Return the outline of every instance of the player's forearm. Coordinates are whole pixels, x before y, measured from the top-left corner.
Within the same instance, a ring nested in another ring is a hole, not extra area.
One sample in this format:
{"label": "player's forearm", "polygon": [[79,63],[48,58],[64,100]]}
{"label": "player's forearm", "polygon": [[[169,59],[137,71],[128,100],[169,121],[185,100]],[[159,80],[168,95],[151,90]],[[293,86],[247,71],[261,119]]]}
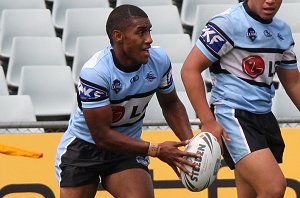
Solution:
{"label": "player's forearm", "polygon": [[189,119],[187,113],[183,104],[179,101],[176,105],[174,105],[171,107],[164,110],[164,115],[168,124],[178,138],[183,141],[189,139],[193,137],[193,134],[190,125]]}

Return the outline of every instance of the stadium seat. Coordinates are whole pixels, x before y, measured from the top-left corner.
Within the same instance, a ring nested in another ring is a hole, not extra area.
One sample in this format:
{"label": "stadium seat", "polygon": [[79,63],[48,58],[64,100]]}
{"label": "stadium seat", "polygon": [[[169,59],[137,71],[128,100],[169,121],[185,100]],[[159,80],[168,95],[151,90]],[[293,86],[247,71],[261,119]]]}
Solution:
{"label": "stadium seat", "polygon": [[109,3],[108,0],[56,0],[58,1],[53,1],[52,13],[52,17],[53,23],[55,28],[59,29],[63,29],[65,24],[65,19],[66,11],[67,9],[80,8],[95,8],[104,7],[108,8],[109,7]]}
{"label": "stadium seat", "polygon": [[289,24],[293,33],[296,32],[300,32],[300,24],[298,20],[300,18],[300,14],[298,10],[300,9],[300,3],[282,3],[282,4],[276,16],[284,21],[288,24]]}
{"label": "stadium seat", "polygon": [[119,6],[125,4],[129,4],[137,6],[154,6],[169,5],[173,5],[172,0],[116,0],[116,6]]}
{"label": "stadium seat", "polygon": [[[235,4],[239,2],[236,0],[184,0],[182,1],[181,14],[181,21],[184,26],[188,26],[193,27],[196,21],[195,22],[196,14],[196,9],[197,5],[208,4]],[[208,11],[212,11],[212,13],[214,13],[216,12],[212,10],[208,10]]]}
{"label": "stadium seat", "polygon": [[83,36],[95,36],[106,35],[106,21],[110,12],[114,9],[110,8],[79,8],[75,9],[68,9],[66,12],[66,18],[64,30],[62,36],[62,40],[64,52],[67,57],[74,57],[75,53],[76,41],[78,37]]}
{"label": "stadium seat", "polygon": [[68,120],[70,116],[74,111],[76,107],[76,92],[72,77],[71,70],[69,66],[25,66],[22,68],[20,84],[17,95],[28,95],[31,97],[37,119],[38,120]]}
{"label": "stadium seat", "polygon": [[4,71],[3,66],[0,65],[0,96],[9,95],[8,85],[7,84],[5,75]]}
{"label": "stadium seat", "polygon": [[46,5],[44,0],[21,0],[23,1],[17,0],[1,0],[0,3],[0,24],[1,22],[1,17],[3,10],[10,9],[46,9]]}
{"label": "stadium seat", "polygon": [[276,118],[279,119],[285,118],[290,119],[300,118],[300,113],[299,111],[293,103],[285,91],[281,83],[279,86],[275,93],[275,95],[273,99],[273,103],[272,110]]}
{"label": "stadium seat", "polygon": [[233,6],[233,4],[228,3],[226,4],[205,4],[197,5],[196,9],[196,13],[195,20],[192,33],[192,39],[191,37],[192,43],[192,45],[194,45],[199,37],[203,29],[208,21],[214,16],[225,11],[229,8]]}
{"label": "stadium seat", "polygon": [[152,37],[153,41],[152,46],[158,45],[165,49],[171,61],[177,63],[184,62],[192,47],[192,45],[190,37],[188,34],[152,34]]}
{"label": "stadium seat", "polygon": [[176,90],[179,91],[185,91],[185,88],[183,82],[181,78],[181,70],[183,63],[172,63],[172,74],[173,80],[175,84]]}
{"label": "stadium seat", "polygon": [[72,67],[72,72],[74,83],[76,84],[78,83],[80,71],[82,67],[88,59],[92,57],[96,52],[104,48],[105,46],[110,45],[110,42],[108,36],[82,36],[84,37],[79,37],[77,38],[75,52],[74,59]]}
{"label": "stadium seat", "polygon": [[34,111],[33,105],[30,96],[26,95],[10,95],[6,96],[0,96],[0,107],[1,111],[0,112],[0,122],[12,122],[31,121],[36,121],[36,117]]}
{"label": "stadium seat", "polygon": [[[9,95],[5,96],[0,96],[0,123],[10,123],[10,127],[14,125],[14,123],[21,124],[24,122],[36,122],[37,120],[35,114],[33,105],[31,99],[31,97],[27,95]],[[45,129],[41,128],[1,128],[0,130],[0,134],[7,133],[11,134],[12,133],[43,133]]]}
{"label": "stadium seat", "polygon": [[180,18],[180,15],[178,9],[175,5],[164,5],[160,6],[140,6],[140,8],[144,10],[147,14],[152,24],[151,33],[154,34],[180,34],[184,33]]}
{"label": "stadium seat", "polygon": [[37,36],[52,37],[56,37],[55,30],[51,20],[51,14],[49,9],[11,9],[9,10],[3,10],[2,17],[1,29],[0,40],[0,55],[4,58],[9,58],[11,53],[12,41],[14,37],[23,36]]}
{"label": "stadium seat", "polygon": [[62,47],[62,43],[60,38],[56,37],[16,37],[13,39],[11,56],[9,61],[8,66],[6,78],[9,87],[15,87],[15,88],[19,86],[20,77],[21,73],[21,68],[26,65],[36,65],[40,67],[44,65],[60,65],[65,66],[67,65],[66,61]]}

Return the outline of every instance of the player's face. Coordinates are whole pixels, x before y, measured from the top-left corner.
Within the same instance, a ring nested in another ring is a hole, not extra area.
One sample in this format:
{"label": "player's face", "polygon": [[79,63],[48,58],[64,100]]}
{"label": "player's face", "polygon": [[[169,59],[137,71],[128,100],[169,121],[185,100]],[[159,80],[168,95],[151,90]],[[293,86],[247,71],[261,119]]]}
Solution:
{"label": "player's face", "polygon": [[151,47],[152,39],[150,34],[150,30],[152,26],[148,18],[136,18],[132,20],[132,25],[125,29],[127,30],[123,33],[123,41],[122,45],[123,49],[123,60],[129,65],[131,65],[144,64],[148,62],[149,54],[149,48]]}
{"label": "player's face", "polygon": [[247,3],[252,12],[256,13],[259,16],[263,19],[266,20],[271,20],[275,15],[280,7],[282,0],[248,0],[248,2]]}

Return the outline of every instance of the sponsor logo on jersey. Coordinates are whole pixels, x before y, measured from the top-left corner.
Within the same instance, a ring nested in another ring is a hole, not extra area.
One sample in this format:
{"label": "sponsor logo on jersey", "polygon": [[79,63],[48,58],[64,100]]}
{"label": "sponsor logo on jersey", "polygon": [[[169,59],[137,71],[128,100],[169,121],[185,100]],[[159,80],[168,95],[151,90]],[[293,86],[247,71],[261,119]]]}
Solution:
{"label": "sponsor logo on jersey", "polygon": [[139,76],[137,75],[136,75],[130,79],[130,82],[133,83],[139,80]]}
{"label": "sponsor logo on jersey", "polygon": [[112,123],[115,123],[121,120],[123,117],[125,113],[125,107],[123,106],[112,106]]}
{"label": "sponsor logo on jersey", "polygon": [[217,53],[222,49],[223,45],[227,42],[226,40],[215,28],[208,24],[202,31],[200,37],[206,44],[206,45],[216,53]]}
{"label": "sponsor logo on jersey", "polygon": [[106,99],[108,96],[107,90],[104,88],[99,87],[95,87],[91,85],[84,83],[83,83],[80,81],[79,80],[78,89],[80,98],[84,100],[93,100],[97,99],[102,100]]}
{"label": "sponsor logo on jersey", "polygon": [[153,72],[151,71],[149,71],[146,75],[145,79],[149,81],[150,82],[151,82],[155,79],[157,78]]}
{"label": "sponsor logo on jersey", "polygon": [[112,90],[114,90],[118,95],[119,91],[122,89],[122,85],[120,81],[121,80],[115,79],[112,84]]}
{"label": "sponsor logo on jersey", "polygon": [[251,27],[249,28],[248,29],[248,30],[246,34],[247,37],[252,41],[253,41],[257,38],[257,34],[255,30]]}
{"label": "sponsor logo on jersey", "polygon": [[264,30],[264,35],[267,37],[272,37],[272,35],[270,31],[268,30]]}
{"label": "sponsor logo on jersey", "polygon": [[245,73],[252,78],[256,78],[264,73],[265,67],[265,63],[263,59],[259,56],[252,55],[247,57],[242,60],[242,64],[243,72]]}

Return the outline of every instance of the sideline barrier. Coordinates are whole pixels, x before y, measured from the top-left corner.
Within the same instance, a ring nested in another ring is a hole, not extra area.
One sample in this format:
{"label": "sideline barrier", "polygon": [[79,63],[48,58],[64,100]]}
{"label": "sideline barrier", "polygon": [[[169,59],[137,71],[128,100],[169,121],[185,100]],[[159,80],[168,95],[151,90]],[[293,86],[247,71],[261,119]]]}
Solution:
{"label": "sideline barrier", "polygon": [[[12,156],[0,154],[0,197],[9,198],[42,198],[40,197],[52,198],[59,197],[58,193],[59,189],[56,182],[54,170],[54,162],[56,147],[61,137],[62,133],[44,133],[40,134],[0,134],[0,143],[25,149],[43,153],[43,158],[38,159],[16,156]],[[190,192],[182,186],[181,182],[170,167],[156,158],[151,158],[150,168],[155,188],[155,194],[156,198],[174,197],[182,197],[197,198],[201,197],[222,198],[233,198],[237,197],[233,176],[233,172],[227,167],[222,167],[219,172],[216,180],[210,188],[201,192]],[[300,128],[283,128],[282,133],[285,140],[286,146],[284,157],[284,162],[281,166],[288,182],[288,186],[285,197],[288,198],[295,198],[300,197],[300,160],[298,152],[299,148],[298,140],[300,139]],[[143,136],[145,140],[156,142],[162,142],[168,140],[178,140],[171,131],[164,131],[158,130],[156,131],[144,131]],[[102,190],[100,185],[96,198],[110,198],[113,196]],[[199,131],[193,131],[196,133]]]}

